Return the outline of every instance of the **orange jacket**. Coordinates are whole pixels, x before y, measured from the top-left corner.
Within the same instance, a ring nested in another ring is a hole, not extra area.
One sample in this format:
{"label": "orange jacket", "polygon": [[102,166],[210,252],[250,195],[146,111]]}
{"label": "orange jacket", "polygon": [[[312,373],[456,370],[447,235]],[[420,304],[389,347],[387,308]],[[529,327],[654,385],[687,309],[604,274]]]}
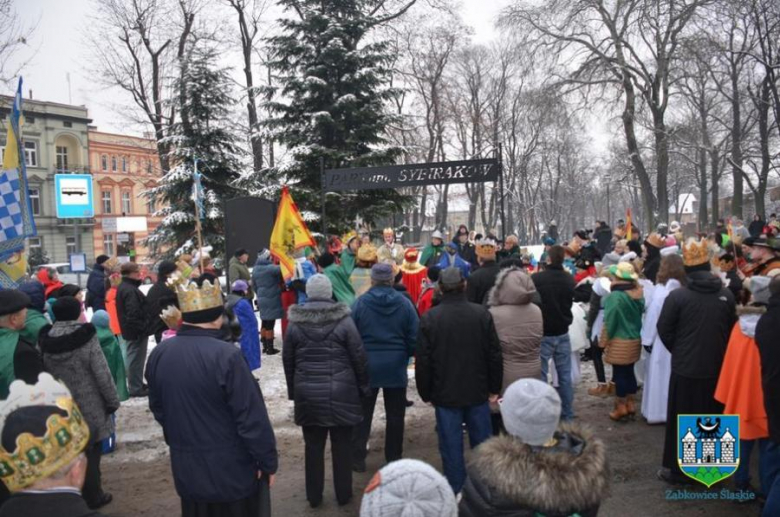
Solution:
{"label": "orange jacket", "polygon": [[110,320],[110,328],[113,334],[120,335],[121,331],[118,318],[116,301],[117,291],[117,287],[111,287],[107,292],[105,301],[106,307]]}
{"label": "orange jacket", "polygon": [[754,338],[743,333],[739,320],[733,328],[725,355],[714,398],[725,405],[724,414],[736,414],[740,416],[740,439],[751,440],[769,437],[768,424],[761,381],[761,368],[759,351]]}

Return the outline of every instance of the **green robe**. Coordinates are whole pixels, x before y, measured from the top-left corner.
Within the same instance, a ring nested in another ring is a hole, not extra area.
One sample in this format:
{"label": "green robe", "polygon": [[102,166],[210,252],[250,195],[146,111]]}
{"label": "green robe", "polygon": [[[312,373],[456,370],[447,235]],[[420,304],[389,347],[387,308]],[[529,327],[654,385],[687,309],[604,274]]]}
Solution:
{"label": "green robe", "polygon": [[355,263],[356,259],[355,254],[350,251],[349,249],[345,249],[342,253],[340,258],[341,262],[341,266],[344,272],[347,276],[351,275],[351,274],[355,267]]}
{"label": "green robe", "polygon": [[121,350],[117,339],[109,328],[96,327],[97,336],[109,367],[111,374],[116,386],[118,396],[120,401],[128,400],[129,396],[126,379],[126,372]]}
{"label": "green robe", "polygon": [[[424,248],[420,257],[419,263],[424,266],[428,267],[428,261],[436,255],[441,255],[444,250],[444,245],[436,246],[431,245],[433,244],[428,244]],[[436,264],[430,264],[433,265],[438,265]]]}
{"label": "green robe", "polygon": [[40,311],[34,309],[28,308],[24,329],[22,329],[19,333],[22,339],[33,345],[37,345],[39,333],[43,326],[44,326],[50,323]]}
{"label": "green robe", "polygon": [[0,399],[6,399],[9,394],[9,389],[10,385],[15,379],[14,357],[19,339],[19,332],[8,328],[0,328]]}
{"label": "green robe", "polygon": [[350,282],[349,275],[344,271],[343,266],[332,264],[324,269],[323,273],[331,282],[334,295],[337,301],[342,302],[350,306],[355,301],[355,292]]}

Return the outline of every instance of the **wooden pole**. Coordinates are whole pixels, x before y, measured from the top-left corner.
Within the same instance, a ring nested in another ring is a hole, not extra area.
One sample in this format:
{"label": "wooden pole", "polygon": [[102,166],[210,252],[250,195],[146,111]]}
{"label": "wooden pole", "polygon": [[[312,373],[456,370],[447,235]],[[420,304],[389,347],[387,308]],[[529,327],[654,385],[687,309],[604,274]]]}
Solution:
{"label": "wooden pole", "polygon": [[[194,189],[194,196],[196,219],[196,228],[199,252],[199,263],[201,276],[204,272],[204,262],[202,240],[201,218],[199,202],[198,201],[198,197],[200,193],[198,189]],[[197,175],[198,158],[194,158],[194,176]]]}

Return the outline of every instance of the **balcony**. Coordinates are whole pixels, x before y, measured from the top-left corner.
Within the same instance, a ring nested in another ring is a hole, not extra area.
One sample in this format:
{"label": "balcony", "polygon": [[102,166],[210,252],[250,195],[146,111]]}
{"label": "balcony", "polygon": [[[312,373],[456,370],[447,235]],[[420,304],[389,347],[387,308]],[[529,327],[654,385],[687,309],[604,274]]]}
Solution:
{"label": "balcony", "polygon": [[71,227],[77,224],[81,227],[94,227],[95,223],[95,218],[74,218],[62,219],[56,218],[56,225],[59,227]]}
{"label": "balcony", "polygon": [[52,168],[52,174],[88,174],[92,172],[89,166],[67,166],[69,167],[62,168],[56,167]]}

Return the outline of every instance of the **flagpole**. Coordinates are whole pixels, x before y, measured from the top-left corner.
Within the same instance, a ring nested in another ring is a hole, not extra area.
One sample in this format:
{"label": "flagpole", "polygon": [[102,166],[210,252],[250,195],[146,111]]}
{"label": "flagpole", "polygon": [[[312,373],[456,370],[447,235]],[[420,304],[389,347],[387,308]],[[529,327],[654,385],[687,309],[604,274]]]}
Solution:
{"label": "flagpole", "polygon": [[[200,210],[200,205],[198,201],[197,194],[194,200],[195,201],[196,223],[196,228],[198,241],[199,255],[199,260],[200,270],[201,276],[204,272],[204,261],[202,245],[201,217]],[[197,177],[197,170],[198,160],[196,157],[194,160],[194,178]]]}

